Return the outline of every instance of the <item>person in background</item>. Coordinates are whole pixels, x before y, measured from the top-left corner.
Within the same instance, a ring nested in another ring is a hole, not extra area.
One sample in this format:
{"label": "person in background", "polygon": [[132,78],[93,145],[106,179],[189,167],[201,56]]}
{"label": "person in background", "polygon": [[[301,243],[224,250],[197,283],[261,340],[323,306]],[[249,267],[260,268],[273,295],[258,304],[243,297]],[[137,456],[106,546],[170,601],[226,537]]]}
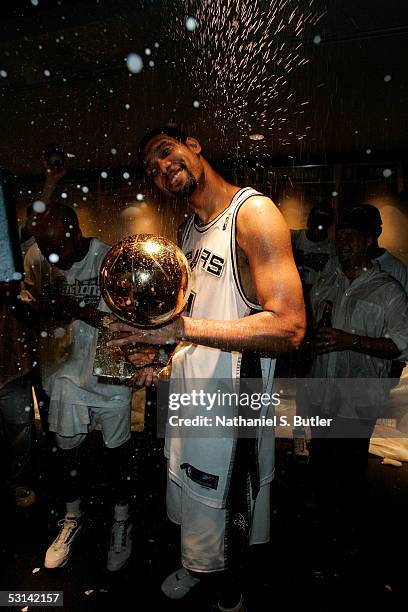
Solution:
{"label": "person in background", "polygon": [[24,256],[30,247],[35,241],[32,224],[34,217],[44,212],[48,206],[52,203],[56,188],[67,173],[68,169],[67,157],[62,148],[55,145],[46,145],[41,155],[41,159],[45,174],[44,184],[36,201],[35,211],[33,202],[26,208],[26,218],[23,223],[19,225],[20,240],[23,256]]}
{"label": "person in background", "polygon": [[334,239],[329,236],[329,231],[334,221],[335,216],[335,212],[332,206],[328,204],[320,203],[313,206],[307,218],[307,228],[296,230],[291,230],[292,245],[295,261],[298,268],[305,294],[307,296],[311,288],[327,270],[327,265],[335,255]]}
{"label": "person in background", "polygon": [[370,258],[379,266],[380,270],[388,273],[399,282],[408,294],[408,267],[399,259],[394,256],[386,249],[379,246],[378,239],[382,233],[382,220],[380,212],[374,205],[368,204],[364,204],[352,208],[352,214],[356,216],[361,216],[362,222],[365,223],[372,239],[372,243],[369,254]]}
{"label": "person in background", "polygon": [[336,251],[339,265],[335,271],[320,280],[311,290],[310,299],[314,321],[321,321],[329,303],[331,312],[330,320],[316,328],[314,342],[315,347],[313,364],[309,376],[317,382],[307,388],[309,415],[333,418],[330,427],[312,427],[310,450],[317,496],[323,515],[334,528],[344,527],[343,532],[361,527],[358,519],[363,519],[364,487],[370,438],[377,419],[384,411],[393,382],[390,377],[393,359],[405,359],[408,353],[408,296],[398,282],[371,261],[373,237],[364,217],[355,209],[343,217],[336,227]]}
{"label": "person in background", "polygon": [[[0,367],[0,429],[2,441],[1,445],[4,456],[2,462],[7,493],[12,492],[16,505],[24,508],[34,503],[36,498],[32,485],[31,463],[34,432],[34,422],[32,390],[34,386],[44,433],[49,429],[46,418],[48,399],[42,387],[38,361],[36,326],[38,319],[34,311],[20,297],[20,282],[0,285],[0,340],[1,344]],[[42,153],[42,163],[45,170],[45,181],[38,198],[45,209],[49,204],[58,184],[67,172],[67,163],[65,155],[61,148],[47,146]],[[25,222],[19,226],[20,245],[23,257],[35,240],[32,230],[33,203],[27,209]]]}
{"label": "person in background", "polygon": [[[399,259],[395,257],[386,249],[379,246],[378,239],[382,232],[382,220],[380,212],[374,205],[368,204],[364,204],[355,207],[350,211],[355,218],[360,218],[362,223],[366,226],[372,240],[372,244],[370,248],[369,255],[372,260],[382,271],[386,272],[401,284],[408,295],[408,267]],[[406,364],[405,361],[394,360],[392,364],[391,377],[396,380],[399,379]]]}
{"label": "person in background", "polygon": [[35,503],[35,493],[32,487],[32,476],[31,469],[33,434],[33,419],[32,380],[37,361],[35,325],[37,321],[35,314],[19,297],[21,287],[18,281],[10,283],[0,283],[0,339],[1,343],[0,360],[0,446],[2,479],[5,483],[6,495],[20,507],[25,507]]}
{"label": "person in background", "polygon": [[[36,201],[31,203],[26,210],[26,217],[23,223],[19,224],[19,231],[21,250],[24,257],[31,245],[35,243],[32,224],[53,202],[53,197],[57,187],[66,175],[68,170],[68,163],[67,156],[62,147],[51,144],[45,146],[41,154],[41,159],[45,174],[44,183]],[[39,363],[37,357],[37,365],[33,370],[31,376],[31,382],[37,405],[43,433],[47,442],[51,442],[51,437],[49,436],[48,415],[49,399],[42,385]]]}
{"label": "person in background", "polygon": [[[335,218],[335,211],[330,204],[320,203],[313,206],[307,218],[307,228],[298,230],[291,230],[292,244],[295,260],[302,281],[307,317],[307,323],[311,321],[309,294],[311,289],[320,278],[334,268],[335,254],[335,246],[333,238],[328,235]],[[307,325],[306,336],[302,347],[298,352],[285,360],[289,365],[289,371],[280,372],[281,367],[278,359],[277,365],[278,373],[283,377],[291,376],[304,377],[310,365],[312,357],[312,329]],[[304,427],[298,426],[293,429],[293,455],[296,461],[303,463],[309,461],[309,452],[307,444],[306,431]],[[305,416],[302,404],[302,397],[296,396],[296,415]]]}
{"label": "person in background", "polygon": [[99,286],[99,272],[101,264],[110,247],[96,238],[83,237],[75,211],[68,206],[52,203],[45,213],[38,216],[32,231],[36,240],[25,256],[25,285],[42,319],[40,338],[41,346],[40,359],[43,385],[50,399],[49,418],[50,431],[54,432],[59,451],[61,496],[65,502],[65,516],[60,522],[60,532],[47,550],[44,565],[48,568],[60,567],[67,562],[83,529],[84,517],[81,502],[85,485],[81,463],[81,448],[88,434],[98,423],[101,427],[104,443],[107,448],[106,475],[114,494],[115,503],[107,565],[108,570],[115,571],[123,567],[130,557],[132,546],[129,506],[129,483],[126,469],[129,459],[131,389],[126,386],[100,383],[93,373],[93,364],[96,348],[98,328],[102,326],[108,309],[101,298]]}

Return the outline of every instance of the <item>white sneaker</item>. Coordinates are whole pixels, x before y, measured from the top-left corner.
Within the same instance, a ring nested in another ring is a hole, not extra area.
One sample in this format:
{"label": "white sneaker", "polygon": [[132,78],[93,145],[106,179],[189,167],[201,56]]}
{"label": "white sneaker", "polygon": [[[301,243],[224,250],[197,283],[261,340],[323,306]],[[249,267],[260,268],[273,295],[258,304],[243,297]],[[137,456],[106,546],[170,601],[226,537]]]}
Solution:
{"label": "white sneaker", "polygon": [[126,563],[130,557],[132,550],[132,539],[131,535],[132,525],[128,518],[127,520],[121,521],[114,520],[111,530],[110,546],[108,554],[107,565],[107,569],[110,571],[116,571],[122,568]]}
{"label": "white sneaker", "polygon": [[44,566],[51,569],[64,566],[67,562],[72,552],[74,542],[78,539],[83,527],[82,516],[76,517],[66,515],[64,519],[60,520],[58,524],[61,528],[59,534],[47,550],[45,559]]}
{"label": "white sneaker", "polygon": [[200,582],[200,579],[195,577],[183,567],[171,574],[165,579],[161,586],[162,591],[169,599],[180,599],[187,595],[187,594],[194,586]]}

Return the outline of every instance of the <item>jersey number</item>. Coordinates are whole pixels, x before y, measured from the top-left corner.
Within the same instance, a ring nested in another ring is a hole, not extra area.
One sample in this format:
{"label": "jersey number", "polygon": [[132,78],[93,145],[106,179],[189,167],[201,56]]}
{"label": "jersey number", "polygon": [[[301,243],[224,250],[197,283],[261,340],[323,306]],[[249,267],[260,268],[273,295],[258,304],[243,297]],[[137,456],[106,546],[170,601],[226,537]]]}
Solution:
{"label": "jersey number", "polygon": [[190,295],[189,295],[184,313],[184,316],[189,317],[191,318],[193,310],[196,294],[194,291],[191,291]]}

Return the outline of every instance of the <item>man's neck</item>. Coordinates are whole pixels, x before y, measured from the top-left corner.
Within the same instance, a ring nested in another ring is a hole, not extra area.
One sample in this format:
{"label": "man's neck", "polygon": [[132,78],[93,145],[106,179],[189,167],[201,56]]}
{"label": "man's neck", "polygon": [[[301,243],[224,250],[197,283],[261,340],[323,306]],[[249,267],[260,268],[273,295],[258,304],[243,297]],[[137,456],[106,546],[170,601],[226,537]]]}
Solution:
{"label": "man's neck", "polygon": [[344,274],[351,282],[361,275],[366,270],[373,267],[371,260],[367,258],[361,262],[353,264],[349,266],[341,266],[342,271]]}
{"label": "man's neck", "polygon": [[228,207],[234,195],[239,191],[239,187],[232,185],[226,181],[206,163],[203,178],[199,182],[195,191],[189,199],[189,205],[199,218],[202,225],[206,225],[218,216],[224,210]]}
{"label": "man's neck", "polygon": [[88,253],[90,246],[90,245],[92,238],[90,237],[82,237],[78,246],[77,256],[75,258],[75,262],[79,262],[83,260],[86,256]]}
{"label": "man's neck", "polygon": [[370,249],[370,256],[374,259],[379,257],[384,254],[385,250],[386,249],[381,248],[378,244],[373,244]]}

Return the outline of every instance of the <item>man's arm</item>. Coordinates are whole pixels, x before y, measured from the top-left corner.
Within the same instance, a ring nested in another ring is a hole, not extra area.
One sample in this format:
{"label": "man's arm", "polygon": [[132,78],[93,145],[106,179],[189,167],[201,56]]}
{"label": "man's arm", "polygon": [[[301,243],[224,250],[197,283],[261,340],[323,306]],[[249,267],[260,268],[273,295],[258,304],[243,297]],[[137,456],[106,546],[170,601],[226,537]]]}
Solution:
{"label": "man's arm", "polygon": [[258,313],[233,321],[215,321],[181,317],[171,324],[156,330],[135,330],[128,326],[117,324],[112,325],[112,330],[132,332],[130,337],[113,341],[113,345],[121,346],[138,342],[154,344],[162,344],[181,340],[229,351],[240,351],[244,349],[265,352],[285,352],[297,348],[303,339],[305,324],[305,317],[301,283],[293,258],[289,230],[281,214],[271,200],[265,197],[253,196],[240,209],[237,220],[237,242],[248,259],[250,272],[262,311]]}
{"label": "man's arm", "polygon": [[80,306],[76,300],[65,296],[61,296],[51,300],[47,298],[40,300],[40,314],[43,318],[58,321],[62,321],[81,320],[94,328],[101,329],[106,326],[105,322],[108,313],[103,312],[92,306]]}
{"label": "man's arm", "polygon": [[384,319],[385,329],[383,337],[378,338],[363,336],[333,328],[318,328],[315,337],[315,345],[318,353],[324,353],[336,351],[350,350],[382,359],[394,360],[399,358],[405,360],[408,356],[408,296],[398,283],[391,281],[387,284],[384,294]]}
{"label": "man's arm", "polygon": [[320,354],[336,351],[350,350],[382,359],[394,360],[400,355],[400,350],[391,338],[376,338],[357,335],[334,328],[321,328],[317,330],[315,337],[315,344],[316,352]]}
{"label": "man's arm", "polygon": [[[67,162],[65,161],[62,167],[54,167],[48,163],[44,156],[43,156],[42,160],[45,171],[45,181],[42,189],[37,199],[44,203],[47,207],[51,204],[52,197],[59,182],[67,174]],[[21,243],[26,241],[32,236],[32,224],[34,220],[34,217],[39,216],[37,212],[32,210],[21,227]]]}
{"label": "man's arm", "polygon": [[13,281],[9,283],[0,283],[0,305],[5,305],[9,306],[16,318],[20,320],[24,324],[28,326],[35,326],[39,321],[37,309],[30,303],[23,299],[21,292],[21,285],[19,281]]}
{"label": "man's arm", "polygon": [[45,174],[45,182],[42,191],[39,196],[39,199],[48,205],[50,202],[56,188],[61,179],[66,175],[68,168],[68,162],[66,157],[62,162],[62,165],[56,166],[49,162],[43,152],[42,157],[42,163],[44,168]]}

